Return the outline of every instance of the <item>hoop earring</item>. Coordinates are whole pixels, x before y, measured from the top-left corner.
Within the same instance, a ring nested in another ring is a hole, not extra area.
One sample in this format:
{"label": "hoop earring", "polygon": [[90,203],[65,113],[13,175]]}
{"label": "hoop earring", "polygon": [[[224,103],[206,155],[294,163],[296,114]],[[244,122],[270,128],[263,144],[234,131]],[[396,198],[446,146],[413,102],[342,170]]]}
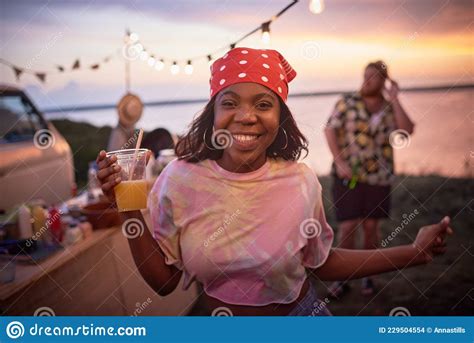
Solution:
{"label": "hoop earring", "polygon": [[[206,128],[205,132],[204,133],[203,142],[206,147],[210,150],[218,150],[212,147],[209,147],[206,142],[206,134],[208,129]],[[214,132],[214,124],[212,128],[213,130]]]}
{"label": "hoop earring", "polygon": [[284,147],[283,147],[279,150],[285,150],[287,148],[288,144],[288,138],[286,130],[282,127],[283,133],[284,131],[286,141]]}

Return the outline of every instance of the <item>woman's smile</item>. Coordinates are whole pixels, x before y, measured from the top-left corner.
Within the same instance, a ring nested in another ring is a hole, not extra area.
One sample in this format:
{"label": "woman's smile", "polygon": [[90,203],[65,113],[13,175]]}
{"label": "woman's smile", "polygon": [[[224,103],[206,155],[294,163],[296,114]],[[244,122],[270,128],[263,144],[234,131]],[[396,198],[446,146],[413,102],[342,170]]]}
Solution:
{"label": "woman's smile", "polygon": [[240,150],[252,150],[256,149],[259,145],[260,143],[260,139],[262,136],[262,134],[254,134],[236,133],[232,133],[233,143]]}

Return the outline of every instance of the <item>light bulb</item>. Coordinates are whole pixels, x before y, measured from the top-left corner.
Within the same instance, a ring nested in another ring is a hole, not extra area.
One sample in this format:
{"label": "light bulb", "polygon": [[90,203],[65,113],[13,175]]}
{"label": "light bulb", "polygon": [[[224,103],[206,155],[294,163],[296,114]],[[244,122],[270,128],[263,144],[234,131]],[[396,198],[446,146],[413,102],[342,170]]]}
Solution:
{"label": "light bulb", "polygon": [[147,60],[149,56],[148,52],[144,51],[143,50],[140,54],[140,58],[142,61],[146,61]]}
{"label": "light bulb", "polygon": [[149,57],[147,62],[149,66],[153,67],[154,66],[156,61],[154,57]]}
{"label": "light bulb", "polygon": [[134,47],[136,50],[136,51],[140,52],[144,50],[143,45],[140,43],[136,43],[134,46]]}
{"label": "light bulb", "polygon": [[176,62],[173,62],[172,66],[171,66],[170,70],[173,75],[175,75],[179,73],[180,69]]}
{"label": "light bulb", "polygon": [[319,14],[323,12],[324,8],[324,0],[310,0],[309,6],[309,10],[313,13],[315,14]]}
{"label": "light bulb", "polygon": [[263,23],[261,27],[262,33],[262,42],[266,45],[268,45],[270,42],[270,25],[271,21],[270,21]]}
{"label": "light bulb", "polygon": [[263,32],[262,35],[262,42],[266,45],[270,44],[270,32]]}
{"label": "light bulb", "polygon": [[155,65],[155,69],[159,71],[163,69],[164,67],[164,62],[162,59],[158,61],[156,61]]}
{"label": "light bulb", "polygon": [[185,67],[184,72],[185,70],[185,74],[190,75],[193,73],[193,67],[190,60],[189,62],[188,60],[188,62]]}
{"label": "light bulb", "polygon": [[133,32],[134,33],[131,33],[129,37],[131,42],[137,42],[139,38],[137,33]]}

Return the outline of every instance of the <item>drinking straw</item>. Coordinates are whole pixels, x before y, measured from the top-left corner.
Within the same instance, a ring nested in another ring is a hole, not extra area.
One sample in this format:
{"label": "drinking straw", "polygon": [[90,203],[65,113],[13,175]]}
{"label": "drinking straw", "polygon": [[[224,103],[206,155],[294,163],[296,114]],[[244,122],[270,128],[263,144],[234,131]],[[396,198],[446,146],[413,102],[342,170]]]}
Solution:
{"label": "drinking straw", "polygon": [[141,128],[139,132],[139,133],[136,145],[133,159],[132,166],[129,178],[130,178],[130,182],[133,177],[133,175],[136,165],[136,163],[138,155],[138,151],[140,148],[141,143],[143,136],[143,129]]}

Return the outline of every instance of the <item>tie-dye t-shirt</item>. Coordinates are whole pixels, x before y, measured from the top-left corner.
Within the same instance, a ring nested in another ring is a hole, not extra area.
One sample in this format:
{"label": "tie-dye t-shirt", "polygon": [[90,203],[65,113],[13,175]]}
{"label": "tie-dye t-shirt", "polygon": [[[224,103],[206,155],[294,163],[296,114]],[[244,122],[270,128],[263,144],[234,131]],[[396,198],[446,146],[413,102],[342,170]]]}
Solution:
{"label": "tie-dye t-shirt", "polygon": [[198,163],[191,163],[176,159],[168,164],[155,183],[150,193],[148,201],[154,236],[165,255],[165,263],[184,271],[184,290],[195,280],[201,283],[207,294],[229,304],[261,306],[273,303],[290,303],[296,300],[307,276],[305,267],[316,268],[324,263],[329,253],[333,240],[333,231],[326,221],[322,201],[321,186],[314,172],[306,164],[269,158],[261,168],[247,173],[234,173],[221,168],[214,160],[205,160]]}

